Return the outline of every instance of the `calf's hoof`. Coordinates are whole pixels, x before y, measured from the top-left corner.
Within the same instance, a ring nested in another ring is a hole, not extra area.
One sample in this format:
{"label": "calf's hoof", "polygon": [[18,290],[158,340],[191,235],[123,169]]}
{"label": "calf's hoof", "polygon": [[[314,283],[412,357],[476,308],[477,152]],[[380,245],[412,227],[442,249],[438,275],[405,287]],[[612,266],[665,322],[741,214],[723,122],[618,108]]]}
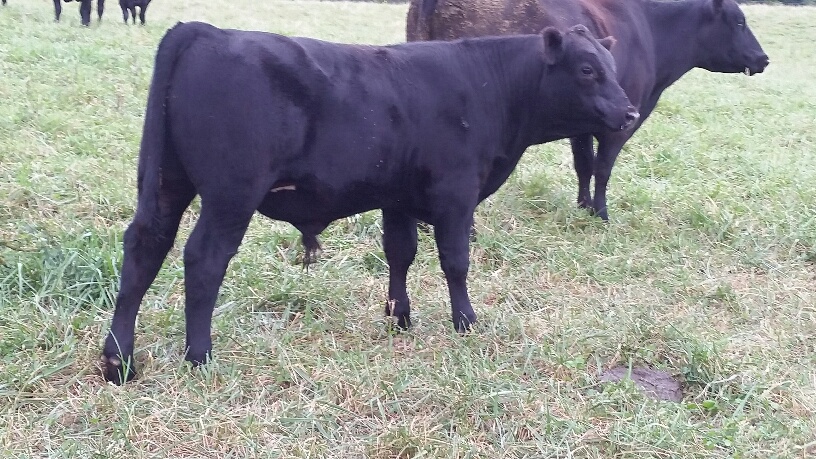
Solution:
{"label": "calf's hoof", "polygon": [[110,356],[102,355],[100,359],[101,360],[103,376],[107,382],[111,382],[117,385],[121,385],[134,379],[136,375],[134,368],[133,359],[131,356],[124,359],[120,356]]}
{"label": "calf's hoof", "polygon": [[410,313],[401,313],[394,310],[395,308],[391,302],[387,302],[385,308],[385,315],[388,321],[388,325],[390,329],[395,329],[398,331],[407,331],[412,325],[410,317]]}
{"label": "calf's hoof", "polygon": [[454,327],[458,333],[463,335],[471,331],[472,331],[473,327],[476,322],[476,314],[467,315],[463,314],[457,317],[454,317],[453,321],[454,323]]}
{"label": "calf's hoof", "polygon": [[593,206],[585,205],[587,206],[579,206],[589,210],[590,215],[601,218],[604,222],[608,222],[609,218],[608,217],[608,213],[606,207],[599,210]]}
{"label": "calf's hoof", "polygon": [[402,315],[400,316],[386,316],[389,320],[387,321],[389,329],[394,331],[401,332],[407,331],[412,325],[412,323],[409,315]]}
{"label": "calf's hoof", "polygon": [[185,360],[191,363],[193,367],[197,367],[205,364],[209,362],[211,353],[211,350],[199,351],[195,351],[188,350],[188,351],[185,357]]}

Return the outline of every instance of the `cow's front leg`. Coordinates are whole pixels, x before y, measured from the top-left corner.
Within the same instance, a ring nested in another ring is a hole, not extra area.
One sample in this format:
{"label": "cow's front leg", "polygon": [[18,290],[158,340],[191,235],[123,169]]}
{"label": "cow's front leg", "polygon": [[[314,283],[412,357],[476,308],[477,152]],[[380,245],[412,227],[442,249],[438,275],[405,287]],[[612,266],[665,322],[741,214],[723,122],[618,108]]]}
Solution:
{"label": "cow's front leg", "polygon": [[229,262],[237,251],[254,211],[254,206],[250,209],[242,208],[243,202],[208,201],[203,195],[201,215],[184,249],[186,302],[185,307],[187,360],[195,365],[206,363],[212,350],[211,331],[212,315],[219,289],[221,285]]}
{"label": "cow's front leg", "polygon": [[570,139],[574,162],[574,167],[578,181],[578,188],[577,203],[580,208],[590,208],[592,205],[592,198],[590,194],[590,182],[593,174],[595,157],[593,146],[593,136],[590,134],[584,134]]}
{"label": "cow's front leg", "polygon": [[415,258],[417,247],[417,220],[399,211],[384,209],[383,214],[383,247],[389,267],[389,295],[384,314],[388,317],[396,317],[398,328],[405,329],[411,327],[410,310],[410,302],[408,297],[406,284],[408,271]]}
{"label": "cow's front leg", "polygon": [[469,268],[469,236],[473,221],[473,207],[466,212],[462,209],[444,216],[436,221],[434,232],[439,254],[440,263],[448,284],[450,297],[453,323],[456,330],[461,333],[467,332],[476,320],[476,315],[472,308],[467,291],[467,276]]}
{"label": "cow's front leg", "polygon": [[145,25],[146,16],[145,18],[146,11],[148,4],[144,4],[144,5],[140,7],[139,13],[139,17],[141,25]]}
{"label": "cow's front leg", "polygon": [[104,12],[104,8],[105,0],[98,0],[97,6],[98,20],[101,21]]}
{"label": "cow's front leg", "polygon": [[604,135],[599,137],[598,146],[598,150],[595,162],[594,177],[595,175],[595,190],[593,204],[593,209],[594,213],[605,221],[608,221],[607,199],[606,195],[608,183],[615,161],[628,137],[629,136],[611,135]]}
{"label": "cow's front leg", "polygon": [[62,0],[54,0],[55,16],[55,21],[59,22],[61,15],[62,10],[62,6],[61,4]]}
{"label": "cow's front leg", "polygon": [[81,24],[86,27],[90,25],[91,20],[92,0],[81,0],[80,4],[80,8]]}

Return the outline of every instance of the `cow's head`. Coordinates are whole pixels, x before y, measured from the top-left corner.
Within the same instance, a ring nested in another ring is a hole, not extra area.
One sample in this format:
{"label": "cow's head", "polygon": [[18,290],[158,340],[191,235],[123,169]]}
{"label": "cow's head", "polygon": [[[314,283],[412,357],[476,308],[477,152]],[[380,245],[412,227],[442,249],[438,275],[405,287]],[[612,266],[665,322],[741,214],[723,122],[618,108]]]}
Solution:
{"label": "cow's head", "polygon": [[698,67],[715,72],[731,73],[744,72],[749,75],[760,73],[766,68],[769,63],[768,57],[749,28],[744,14],[734,0],[705,0],[699,32],[696,39],[696,45],[698,49]]}
{"label": "cow's head", "polygon": [[[551,26],[542,31],[544,43],[544,60],[548,70],[540,90],[549,103],[542,109],[546,112],[558,113],[558,119],[549,119],[552,126],[560,135],[566,137],[595,131],[606,128],[617,130],[629,128],[639,118],[639,114],[617,82],[614,58],[609,51],[616,41],[611,36],[597,41],[583,24],[571,28],[564,34]],[[545,113],[544,118],[551,118]]]}

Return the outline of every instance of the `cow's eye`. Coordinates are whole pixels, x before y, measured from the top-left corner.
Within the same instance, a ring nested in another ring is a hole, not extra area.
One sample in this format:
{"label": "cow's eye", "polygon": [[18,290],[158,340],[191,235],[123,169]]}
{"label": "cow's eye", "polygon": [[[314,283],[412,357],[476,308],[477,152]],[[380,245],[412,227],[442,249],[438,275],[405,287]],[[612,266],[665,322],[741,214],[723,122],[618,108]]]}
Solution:
{"label": "cow's eye", "polygon": [[740,28],[744,28],[746,27],[746,23],[745,20],[738,20],[737,22],[737,26]]}
{"label": "cow's eye", "polygon": [[582,74],[586,75],[588,76],[593,74],[594,72],[593,68],[592,67],[587,65],[588,66],[583,66],[581,69]]}

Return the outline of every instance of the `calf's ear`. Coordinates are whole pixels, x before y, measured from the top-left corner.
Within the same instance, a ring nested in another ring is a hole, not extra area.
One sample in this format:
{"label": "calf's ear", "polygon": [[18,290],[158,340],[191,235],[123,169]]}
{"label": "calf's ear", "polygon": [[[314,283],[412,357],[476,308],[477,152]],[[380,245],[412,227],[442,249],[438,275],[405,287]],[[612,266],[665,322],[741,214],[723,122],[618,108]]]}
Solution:
{"label": "calf's ear", "polygon": [[614,46],[617,42],[617,40],[612,36],[608,36],[599,40],[598,40],[603,47],[611,51]]}
{"label": "calf's ear", "polygon": [[547,27],[541,32],[544,40],[544,60],[547,64],[551,65],[557,62],[561,57],[563,53],[563,34],[557,29],[553,27]]}

